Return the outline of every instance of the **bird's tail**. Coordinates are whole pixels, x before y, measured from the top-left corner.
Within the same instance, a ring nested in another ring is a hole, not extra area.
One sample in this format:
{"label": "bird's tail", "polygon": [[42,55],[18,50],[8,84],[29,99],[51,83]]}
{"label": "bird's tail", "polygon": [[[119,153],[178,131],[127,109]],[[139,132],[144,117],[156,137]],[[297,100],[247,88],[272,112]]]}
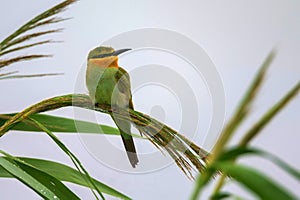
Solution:
{"label": "bird's tail", "polygon": [[137,164],[139,161],[137,156],[135,147],[133,139],[131,135],[131,126],[130,122],[123,120],[122,120],[115,118],[111,115],[111,116],[118,128],[120,132],[124,146],[126,150],[128,158],[133,168],[135,168]]}
{"label": "bird's tail", "polygon": [[[139,161],[137,156],[135,147],[134,142],[132,137],[132,135],[130,139],[125,139],[123,136],[122,139],[123,143],[125,147],[127,154],[128,157],[131,164],[133,168],[135,168]],[[125,133],[120,133],[123,134],[127,134]]]}

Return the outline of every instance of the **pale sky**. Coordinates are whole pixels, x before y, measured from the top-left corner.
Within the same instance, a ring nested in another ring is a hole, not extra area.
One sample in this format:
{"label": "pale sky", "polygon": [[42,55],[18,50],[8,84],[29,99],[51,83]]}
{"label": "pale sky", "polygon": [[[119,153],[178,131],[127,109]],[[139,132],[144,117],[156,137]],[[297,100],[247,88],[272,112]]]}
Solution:
{"label": "pale sky", "polygon": [[[1,81],[0,87],[2,91],[1,99],[0,112],[5,113],[21,111],[28,106],[50,97],[77,92],[86,92],[83,79],[87,54],[90,49],[115,36],[125,32],[143,28],[158,28],[177,32],[189,38],[202,47],[214,64],[223,83],[225,98],[226,122],[263,60],[273,47],[278,48],[278,54],[268,73],[266,81],[255,104],[250,117],[233,140],[237,141],[252,123],[291,88],[300,78],[300,1],[291,0],[217,1],[174,1],[169,0],[137,1],[110,1],[86,0],[75,3],[64,15],[74,18],[61,24],[65,29],[63,33],[56,34],[52,37],[65,42],[34,49],[33,51],[50,52],[55,58],[22,63],[11,66],[10,71],[18,70],[23,73],[64,72],[64,76]],[[135,174],[117,171],[98,162],[83,144],[84,140],[76,134],[72,135],[58,134],[59,138],[79,157],[92,176],[135,199],[188,199],[194,186],[174,164],[151,172]],[[300,165],[299,153],[300,107],[298,95],[272,122],[252,144],[275,154],[299,169]],[[194,79],[190,71],[181,71],[180,66],[187,65],[171,56],[167,59],[163,54],[150,51],[139,54],[137,52],[120,59],[122,66],[131,73],[134,80],[134,69],[142,69],[141,65],[155,60],[156,64],[166,65],[184,77],[191,76],[184,80],[202,92],[195,98],[199,107],[199,125],[197,130],[201,133],[206,133],[212,116],[219,113],[212,113],[209,93],[205,89],[205,83],[195,86]],[[45,134],[10,132],[0,140],[0,148],[13,155],[35,157],[59,161],[72,165],[68,159]],[[176,98],[161,87],[152,85],[144,90],[137,90],[133,100],[137,109],[165,120],[171,127],[178,128],[181,121],[181,109]],[[10,0],[0,2],[1,11],[0,16],[2,28],[0,34],[1,40],[19,26],[39,13],[61,1]],[[251,157],[242,161],[265,172],[299,196],[299,183],[270,163],[261,159]],[[0,179],[0,186],[2,199],[41,199],[37,195],[21,183],[15,180]],[[68,184],[82,199],[91,199],[92,195],[89,190]],[[248,199],[256,199],[231,182],[226,188]],[[214,137],[210,140],[195,135],[195,140],[209,150],[213,147]],[[74,117],[74,111],[71,107],[50,113],[63,116]],[[137,147],[142,153],[156,151],[156,149],[138,141]],[[96,117],[103,123],[114,124],[105,116],[101,115]],[[109,138],[111,142],[117,145],[119,138]],[[91,136],[96,142],[98,136]],[[163,56],[164,64],[159,56]],[[136,61],[136,66],[130,65]],[[164,159],[163,154],[159,159]]]}

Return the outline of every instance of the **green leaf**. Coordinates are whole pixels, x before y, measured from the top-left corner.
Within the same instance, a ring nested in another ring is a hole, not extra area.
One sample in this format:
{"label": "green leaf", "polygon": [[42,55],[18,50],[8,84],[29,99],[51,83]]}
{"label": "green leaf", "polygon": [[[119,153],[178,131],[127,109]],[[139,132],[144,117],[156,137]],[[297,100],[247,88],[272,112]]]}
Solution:
{"label": "green leaf", "polygon": [[[267,57],[263,63],[243,97],[233,115],[222,131],[220,136],[217,141],[209,157],[209,163],[208,167],[218,161],[219,156],[221,155],[225,148],[228,143],[236,131],[248,115],[250,111],[258,92],[262,85],[265,77],[267,69],[268,69],[276,55],[276,51],[272,50]],[[190,199],[194,200],[198,199],[199,195],[202,190],[212,177],[215,171],[204,170],[202,175],[197,178],[194,190]],[[218,193],[219,188],[214,192]],[[222,185],[222,182],[218,187]]]}
{"label": "green leaf", "polygon": [[57,137],[41,123],[31,118],[29,118],[30,122],[31,120],[35,126],[39,128],[47,134],[61,149],[71,160],[77,169],[79,171],[85,174],[87,178],[86,182],[90,184],[90,186],[91,190],[94,195],[95,199],[99,199],[97,195],[94,191],[94,189],[95,189],[99,196],[103,199],[105,199],[103,195],[100,190],[94,182],[93,180],[87,171],[83,166],[80,161]]}
{"label": "green leaf", "polygon": [[[68,19],[56,16],[77,0],[66,0],[38,15],[20,27],[2,41],[0,43],[0,58],[7,54],[10,55],[4,59],[0,59],[0,68],[6,67],[9,65],[19,62],[35,59],[48,57],[51,55],[45,54],[38,54],[28,55],[20,54],[19,52],[26,49],[46,44],[53,43],[53,41],[49,39],[47,40],[42,40],[38,38],[40,37],[59,32],[64,29],[48,29],[49,25],[61,22]],[[33,75],[28,75],[10,76],[5,78],[18,78],[31,77],[42,76],[38,74]],[[46,30],[40,29],[45,26],[47,26]],[[11,53],[14,53],[14,57],[12,57]],[[0,78],[4,79],[5,77]]]}
{"label": "green leaf", "polygon": [[299,170],[296,169],[291,166],[287,163],[282,160],[276,156],[272,154],[259,149],[250,148],[242,147],[237,147],[231,149],[226,152],[223,153],[219,160],[222,161],[227,161],[235,159],[240,156],[247,154],[252,155],[256,155],[261,156],[269,160],[288,173],[299,181],[300,181],[300,174]]}
{"label": "green leaf", "polygon": [[224,200],[222,199],[231,200],[243,200],[245,199],[241,197],[236,195],[229,192],[220,192],[216,194],[215,194],[210,197],[210,200],[222,200],[220,199]]}
{"label": "green leaf", "polygon": [[204,156],[199,157],[198,152],[205,152],[205,151],[191,142],[186,137],[183,141],[179,135],[179,133],[164,124],[145,114],[131,109],[121,109],[117,108],[112,110],[110,105],[100,104],[96,108],[91,101],[90,97],[84,94],[69,94],[50,98],[42,101],[27,108],[21,112],[8,119],[0,128],[0,137],[2,136],[10,130],[17,124],[27,119],[31,116],[38,113],[53,110],[64,107],[71,106],[94,110],[104,113],[109,113],[113,112],[119,118],[129,121],[137,127],[143,134],[148,139],[157,147],[166,150],[169,155],[174,159],[177,165],[188,177],[192,177],[192,169],[195,169],[199,171],[203,171],[206,161]]}
{"label": "green leaf", "polygon": [[[86,187],[90,187],[90,186],[86,181],[86,175],[68,166],[53,161],[31,158],[30,158],[19,157],[17,158],[28,164],[52,176],[61,181],[64,181],[72,183]],[[94,182],[100,190],[102,192],[109,195],[123,199],[129,200],[130,198],[129,197],[110,187],[102,183],[95,179],[93,179]],[[0,177],[12,178],[14,177],[0,166]]]}
{"label": "green leaf", "polygon": [[216,168],[210,167],[208,167],[203,170],[203,173],[199,174],[195,182],[195,186],[190,198],[191,200],[195,200],[199,199],[199,196],[201,192],[202,192],[204,188],[211,180],[214,175],[217,171]]}
{"label": "green leaf", "polygon": [[248,143],[255,137],[260,133],[260,132],[276,115],[299,93],[300,89],[300,81],[298,81],[298,83],[283,97],[273,106],[252,126],[249,131],[247,131],[245,135],[240,142],[240,145],[244,146]]}
{"label": "green leaf", "polygon": [[28,186],[32,189],[38,194],[45,199],[80,199],[75,194],[56,178],[42,171],[23,162],[12,156],[1,151],[6,157],[0,157],[0,166],[2,166],[2,169],[6,170],[11,176],[16,178]]}
{"label": "green leaf", "polygon": [[271,64],[276,54],[276,50],[272,50],[269,54],[263,63],[254,79],[246,92],[243,97],[235,112],[223,130],[213,149],[211,159],[212,161],[216,160],[219,155],[227,144],[237,129],[242,123],[248,115],[260,88],[261,88],[263,82],[266,75],[267,70]]}
{"label": "green leaf", "polygon": [[233,194],[231,194],[227,192],[221,192],[219,193],[218,193],[210,197],[210,200],[217,200],[226,199],[233,196],[231,195]]}
{"label": "green leaf", "polygon": [[[19,28],[13,33],[3,40],[0,44],[0,52],[1,52],[8,48],[21,42],[15,42],[20,40],[20,36],[22,38],[31,39],[35,37],[40,36],[40,34],[33,33],[22,37],[22,33],[23,34],[35,28],[51,24],[52,23],[56,23],[62,21],[62,20],[54,16],[61,12],[65,9],[71,4],[75,2],[75,0],[67,0],[49,9],[35,17]],[[49,32],[50,31],[45,31],[44,35],[45,34]],[[24,39],[20,41],[23,42],[25,40]]]}
{"label": "green leaf", "polygon": [[5,60],[0,60],[0,69],[7,66],[17,62],[26,61],[28,61],[34,59],[42,58],[51,57],[51,55],[37,54],[32,54],[32,55],[16,56],[18,57],[9,58]]}
{"label": "green leaf", "polygon": [[42,74],[37,74],[21,75],[9,75],[0,77],[0,80],[11,79],[29,78],[39,77],[50,76],[54,76],[63,75],[63,73],[44,73]]}
{"label": "green leaf", "polygon": [[262,199],[283,200],[294,200],[296,199],[292,194],[287,191],[281,186],[280,186],[272,180],[256,170],[253,169],[242,165],[235,164],[231,162],[219,162],[214,165],[214,166],[227,174],[234,179],[251,191],[255,194]]}
{"label": "green leaf", "polygon": [[[79,132],[82,133],[99,133],[115,135],[119,135],[119,133],[118,129],[108,126],[104,125],[100,125],[95,123],[85,121],[77,120],[61,117],[54,116],[43,114],[34,114],[29,117],[40,122],[41,123],[48,129],[52,132],[62,132],[66,133],[70,132],[75,133]],[[12,130],[33,131],[37,132],[41,132],[41,129],[38,128],[34,125],[28,120],[24,120],[12,127]],[[0,127],[4,124],[6,120],[15,115],[17,113],[12,113],[10,114],[0,114]]]}

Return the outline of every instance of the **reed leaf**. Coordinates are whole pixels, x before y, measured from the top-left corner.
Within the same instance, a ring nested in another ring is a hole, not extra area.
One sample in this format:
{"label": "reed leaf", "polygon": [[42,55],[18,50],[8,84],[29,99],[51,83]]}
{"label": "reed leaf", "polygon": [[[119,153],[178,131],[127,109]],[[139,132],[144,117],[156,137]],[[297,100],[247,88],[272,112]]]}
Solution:
{"label": "reed leaf", "polygon": [[[82,186],[89,188],[90,187],[89,183],[86,182],[86,175],[66,165],[52,161],[33,158],[21,157],[13,157],[17,159],[14,160],[20,160],[21,162],[31,166],[44,172],[54,177],[60,181],[67,182]],[[127,196],[107,185],[94,179],[93,180],[99,189],[100,188],[103,193],[113,196],[120,199],[128,200],[132,199]],[[14,176],[7,172],[4,168],[0,166],[0,177],[3,178],[14,178]],[[0,159],[2,158],[6,158],[4,157],[0,157]]]}
{"label": "reed leaf", "polygon": [[[1,53],[0,56],[5,54],[3,52],[9,52],[9,53],[23,49],[25,48],[16,47],[18,48],[11,49],[4,51],[6,49],[10,47],[18,44],[23,43],[27,41],[35,38],[38,37],[45,35],[62,31],[64,29],[53,29],[55,30],[50,30],[38,32],[30,34],[20,37],[17,38],[9,42],[5,47],[1,49]],[[27,47],[28,48],[32,46],[32,44],[28,45],[26,45]],[[36,45],[38,44],[36,43],[35,43]]]}
{"label": "reed leaf", "polygon": [[45,199],[60,199],[64,200],[71,199],[80,199],[69,189],[60,181],[56,178],[32,166],[25,163],[21,160],[1,150],[0,149],[0,153],[4,155],[0,157],[0,167],[4,168],[7,172],[20,181],[25,184],[32,189],[38,194]]}
{"label": "reed leaf", "polygon": [[[275,117],[277,113],[283,109],[298,93],[300,89],[300,82],[297,83],[285,96],[268,111],[262,116],[260,120],[253,125],[245,134],[237,146],[241,148],[242,147],[246,147],[249,142],[260,133],[261,130]],[[226,177],[223,173],[216,185],[215,189],[215,193],[218,193],[221,188],[224,184]],[[231,160],[234,163],[236,159],[234,156]]]}
{"label": "reed leaf", "polygon": [[[40,41],[32,42],[30,41],[39,37],[59,32],[63,30],[62,28],[39,31],[35,32],[35,29],[43,27],[49,25],[61,22],[71,18],[62,18],[55,16],[66,9],[66,8],[77,0],[66,0],[61,3],[51,8],[37,16],[32,19],[19,28],[14,32],[3,40],[0,44],[0,57],[11,53],[18,52],[22,50],[46,44],[53,43],[51,39]],[[2,68],[18,62],[26,61],[34,59],[49,57],[51,55],[45,54],[33,54],[31,55],[19,55],[12,57],[8,57],[0,59],[0,68]],[[19,75],[21,76],[6,77],[9,78],[14,78],[37,77],[42,75],[38,74],[37,75],[29,76]],[[8,73],[5,73],[1,75],[0,76],[6,75]],[[41,76],[46,76],[46,73]]]}
{"label": "reed leaf", "polygon": [[[207,167],[209,168],[216,162],[218,162],[219,157],[224,150],[228,142],[231,138],[235,131],[244,120],[248,114],[251,107],[260,87],[261,87],[266,74],[266,70],[268,69],[274,58],[276,54],[276,50],[272,50],[269,54],[263,63],[260,69],[251,84],[249,88],[243,97],[241,102],[235,112],[233,116],[229,121],[223,130],[220,137],[217,142],[212,152],[208,157],[209,163]],[[246,143],[255,136],[260,129],[281,109],[294,97],[299,89],[299,84],[297,84],[293,90],[279,103],[273,107],[271,112],[267,113],[257,125],[246,134],[245,139],[240,143]],[[197,199],[199,196],[203,188],[216,172],[217,171],[211,170],[205,170],[196,180],[196,184],[192,195],[192,199]],[[220,190],[223,185],[226,178],[226,172],[221,174],[222,175],[216,185],[213,194],[214,195],[218,194]],[[235,161],[231,160],[232,164]]]}
{"label": "reed leaf", "polygon": [[246,146],[253,138],[257,136],[264,127],[277,115],[277,113],[281,111],[299,92],[300,90],[300,80],[288,93],[262,116],[246,133],[244,137],[242,139],[239,144],[241,146]]}
{"label": "reed leaf", "polygon": [[35,120],[31,118],[28,119],[33,122],[36,127],[41,129],[43,131],[56,143],[58,147],[60,147],[63,152],[69,157],[77,169],[80,173],[85,174],[86,180],[90,185],[89,187],[94,195],[95,199],[99,199],[97,195],[94,191],[93,189],[95,189],[102,199],[105,199],[102,193],[95,183],[94,181],[89,174],[85,169],[79,160],[63,143],[49,130],[42,124]]}
{"label": "reed leaf", "polygon": [[[48,129],[52,132],[67,133],[78,133],[78,127],[80,127],[79,133],[91,133],[115,135],[120,135],[119,130],[116,128],[91,122],[78,120],[70,118],[61,117],[43,114],[34,114],[29,117],[36,120],[41,123]],[[27,131],[36,132],[41,132],[41,130],[33,125],[30,120],[25,119],[13,126],[11,130]],[[5,122],[17,113],[11,113],[9,114],[0,114],[0,126],[2,126]],[[141,137],[134,134],[132,135],[136,137]]]}
{"label": "reed leaf", "polygon": [[0,76],[0,80],[9,79],[15,79],[26,78],[41,77],[48,76],[52,76],[63,75],[63,73],[42,73],[44,74],[39,74],[23,75],[9,75],[1,77]]}
{"label": "reed leaf", "polygon": [[9,72],[1,74],[0,73],[0,78],[2,78],[6,76],[8,76],[19,72],[17,71],[11,71],[13,72]]}
{"label": "reed leaf", "polygon": [[43,41],[34,43],[22,46],[21,46],[14,48],[4,51],[3,50],[0,54],[0,56],[2,56],[9,53],[16,51],[17,51],[28,48],[40,45],[51,43],[55,42],[51,40],[45,40]]}
{"label": "reed leaf", "polygon": [[275,164],[294,178],[299,182],[300,182],[300,170],[293,167],[289,164],[275,155],[271,153],[267,152],[263,150],[249,147],[245,147],[239,146],[238,147],[234,147],[227,150],[223,153],[219,160],[222,161],[230,161],[235,160],[239,157],[252,155],[253,156],[260,156],[274,163]]}
{"label": "reed leaf", "polygon": [[220,136],[215,145],[210,158],[212,161],[217,159],[217,158],[224,148],[232,136],[235,131],[244,120],[247,115],[248,115],[255,98],[262,84],[266,74],[266,70],[268,69],[272,62],[276,54],[276,50],[272,50],[267,57],[263,63],[253,81],[243,97],[234,114],[229,121],[223,130]]}
{"label": "reed leaf", "polygon": [[17,62],[24,61],[28,61],[33,59],[49,57],[53,57],[51,55],[39,54],[34,54],[32,55],[20,56],[12,58],[11,58],[4,60],[0,60],[0,68],[2,68]]}
{"label": "reed leaf", "polygon": [[10,43],[19,36],[35,28],[46,25],[59,22],[63,20],[59,18],[55,18],[47,19],[61,12],[68,6],[76,1],[77,0],[67,0],[51,8],[35,17],[16,30],[16,31],[3,40],[0,44],[0,51],[2,51],[10,46],[11,46]]}
{"label": "reed leaf", "polygon": [[[99,105],[95,108],[90,99],[89,96],[81,94],[70,94],[51,98],[40,102],[28,108],[12,117],[3,124],[0,128],[0,136],[4,135],[8,131],[16,124],[26,119],[32,115],[38,113],[52,110],[68,106],[74,106],[94,110],[105,113],[112,113],[117,117],[121,119],[130,121],[133,124],[138,127],[155,146],[165,150],[170,155],[181,170],[190,178],[192,178],[192,171],[196,170],[200,172],[205,168],[205,163],[206,159],[204,155],[198,156],[198,151],[207,154],[207,152],[194,144],[186,138],[182,141],[183,136],[182,136],[174,130],[143,113],[132,110],[127,110],[115,108],[112,111],[110,106],[106,105]],[[189,145],[193,144],[193,148]],[[193,150],[197,148],[197,151]]]}

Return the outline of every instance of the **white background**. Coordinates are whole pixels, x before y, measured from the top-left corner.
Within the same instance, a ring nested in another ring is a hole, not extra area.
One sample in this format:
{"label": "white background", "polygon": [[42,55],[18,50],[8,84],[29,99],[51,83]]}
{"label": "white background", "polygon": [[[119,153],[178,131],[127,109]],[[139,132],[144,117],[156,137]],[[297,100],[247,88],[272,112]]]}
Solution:
{"label": "white background", "polygon": [[[226,120],[231,114],[264,58],[273,47],[277,47],[278,55],[269,71],[267,80],[255,104],[251,117],[239,131],[240,135],[236,135],[233,141],[238,141],[242,133],[265,111],[299,80],[300,74],[300,60],[299,56],[300,48],[300,2],[295,0],[233,1],[157,1],[112,1],[82,0],[71,7],[64,15],[74,17],[62,25],[66,28],[63,32],[52,37],[65,42],[63,43],[37,48],[33,52],[49,52],[54,54],[54,58],[22,63],[11,66],[10,71],[16,70],[25,73],[64,72],[65,76],[1,81],[1,99],[0,112],[4,113],[20,111],[30,105],[46,98],[74,92],[75,83],[79,72],[85,61],[88,51],[110,37],[124,32],[140,28],[151,27],[161,28],[176,31],[191,38],[204,48],[215,64],[223,81],[226,98]],[[98,179],[135,199],[186,199],[190,196],[194,183],[187,179],[175,165],[166,168],[155,172],[144,174],[129,174],[118,172],[104,166],[95,160],[86,150],[83,146],[78,135],[57,134],[65,143],[79,158],[91,174]],[[299,97],[297,97],[271,123],[253,143],[253,146],[262,148],[277,155],[297,168],[300,166],[299,151],[300,110]],[[49,159],[71,164],[68,159],[45,134],[10,132],[0,139],[0,148],[14,155],[34,157]],[[13,0],[7,1],[1,0],[0,5],[1,32],[0,36],[1,40],[22,24],[60,1],[37,1],[31,0],[23,1]],[[268,161],[256,158],[250,158],[242,161],[267,173],[300,197],[299,184]],[[37,195],[18,181],[10,179],[0,179],[1,199],[40,199]],[[82,199],[92,199],[90,191],[77,186],[69,184]],[[226,188],[250,199],[255,199],[231,182]],[[64,116],[72,116],[73,109],[63,109],[51,113]],[[143,102],[134,101],[137,106],[142,106]]]}

